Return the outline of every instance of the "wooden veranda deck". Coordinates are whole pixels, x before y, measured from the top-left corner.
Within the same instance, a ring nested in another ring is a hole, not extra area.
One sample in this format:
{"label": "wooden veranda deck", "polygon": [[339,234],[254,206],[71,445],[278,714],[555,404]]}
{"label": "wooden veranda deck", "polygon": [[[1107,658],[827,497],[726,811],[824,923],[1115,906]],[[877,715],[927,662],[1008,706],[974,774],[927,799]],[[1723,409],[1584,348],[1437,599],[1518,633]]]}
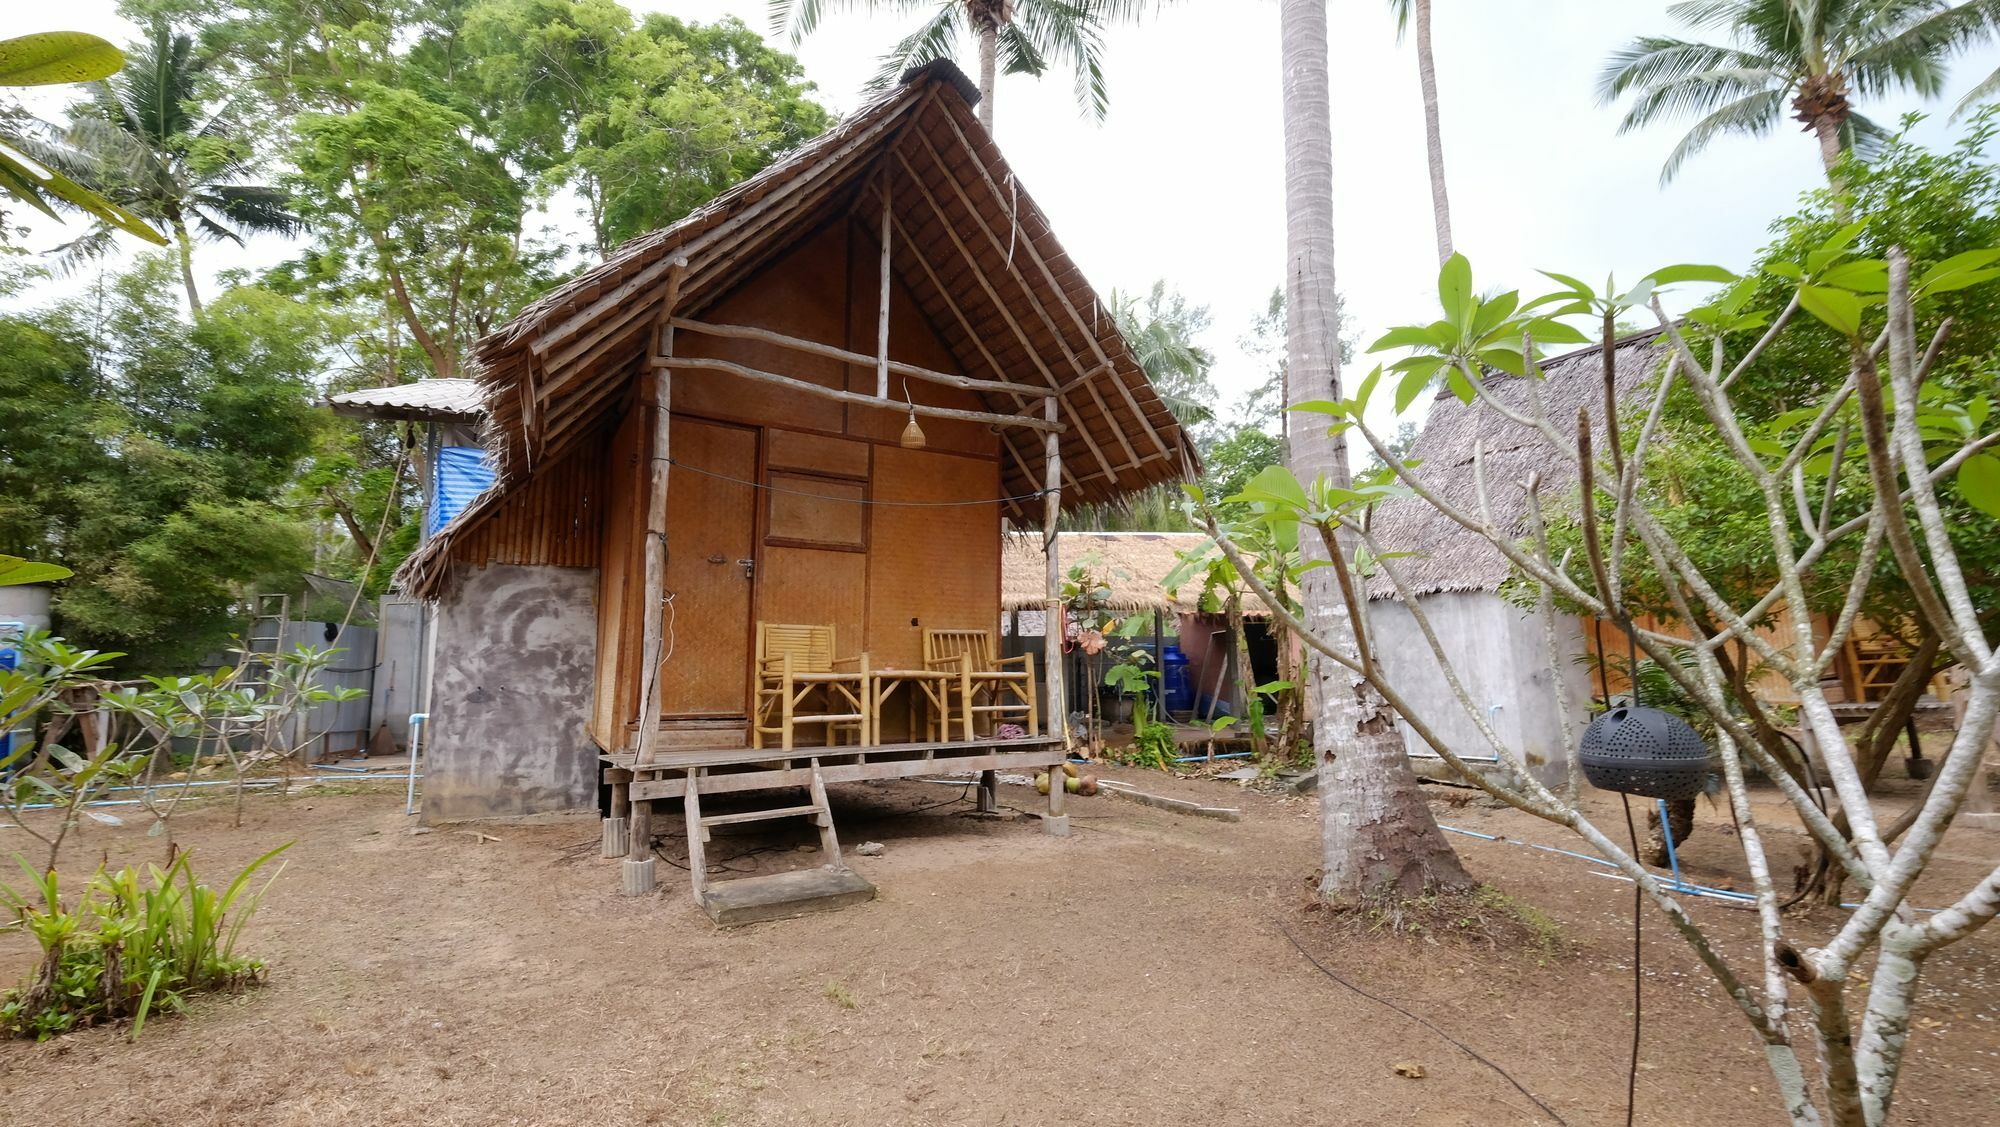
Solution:
{"label": "wooden veranda deck", "polygon": [[627,786],[631,801],[659,800],[684,797],[689,773],[701,770],[700,792],[710,794],[808,786],[812,776],[810,762],[817,759],[822,780],[827,784],[940,774],[1031,769],[1061,764],[1064,756],[1060,740],[1048,735],[1007,740],[957,741],[850,746],[775,748],[741,747],[661,750],[650,764],[634,765],[635,753],[600,755],[607,783]]}

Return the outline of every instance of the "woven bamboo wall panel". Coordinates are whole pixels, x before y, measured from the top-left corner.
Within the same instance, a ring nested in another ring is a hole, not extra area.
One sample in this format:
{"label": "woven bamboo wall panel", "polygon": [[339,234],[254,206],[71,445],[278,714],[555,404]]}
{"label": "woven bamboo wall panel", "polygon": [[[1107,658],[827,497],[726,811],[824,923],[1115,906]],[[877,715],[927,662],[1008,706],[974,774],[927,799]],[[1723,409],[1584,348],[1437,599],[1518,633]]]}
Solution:
{"label": "woven bamboo wall panel", "polygon": [[865,443],[824,435],[778,429],[767,431],[766,461],[769,468],[808,471],[834,476],[866,479],[869,473],[869,447]]}
{"label": "woven bamboo wall panel", "polygon": [[[672,651],[661,681],[662,711],[667,716],[740,716],[746,712],[753,578],[745,567],[761,570],[763,562],[755,547],[756,490],[748,483],[755,481],[759,438],[754,430],[674,416],[669,441],[674,457],[723,476],[671,472],[667,500],[667,564],[664,590],[672,601],[663,613],[663,636],[671,640]],[[634,622],[642,622],[643,607],[633,608]],[[639,627],[627,626],[635,638]],[[635,672],[643,664],[634,658]]]}
{"label": "woven bamboo wall panel", "polygon": [[863,648],[863,613],[870,557],[861,553],[765,545],[758,559],[757,616],[760,621],[812,625],[831,625],[835,628],[838,657],[855,657]]}
{"label": "woven bamboo wall panel", "polygon": [[628,622],[636,631],[640,586],[641,485],[644,479],[642,454],[650,434],[643,411],[629,411],[615,430],[608,453],[600,571],[597,667],[591,733],[603,748],[617,751],[624,738],[624,724],[635,712],[636,681],[621,675],[630,667],[625,656]]}
{"label": "woven bamboo wall panel", "polygon": [[604,484],[602,440],[585,442],[556,464],[543,466],[531,479],[452,545],[452,557],[456,563],[482,566],[488,563],[569,567],[599,566]]}
{"label": "woven bamboo wall panel", "polygon": [[[810,340],[841,342],[846,318],[845,242],[838,224],[800,243],[739,289],[710,307],[702,316],[711,322],[759,327]],[[712,371],[686,370],[674,374],[673,412],[805,429],[839,432],[844,429],[844,406],[821,398]],[[714,337],[683,331],[674,336],[676,354],[725,360],[754,369],[834,387],[843,386],[847,377],[844,363],[757,341]]]}
{"label": "woven bamboo wall panel", "polygon": [[[996,504],[926,507],[879,504],[872,508],[867,647],[875,664],[907,666],[921,663],[923,628],[998,630],[999,610],[1001,518]],[[950,502],[994,496],[999,488],[998,462],[887,446],[877,450],[874,499],[879,502]]]}
{"label": "woven bamboo wall panel", "polygon": [[781,543],[855,551],[863,550],[867,547],[866,483],[785,472],[773,472],[768,476],[769,492],[766,543]]}

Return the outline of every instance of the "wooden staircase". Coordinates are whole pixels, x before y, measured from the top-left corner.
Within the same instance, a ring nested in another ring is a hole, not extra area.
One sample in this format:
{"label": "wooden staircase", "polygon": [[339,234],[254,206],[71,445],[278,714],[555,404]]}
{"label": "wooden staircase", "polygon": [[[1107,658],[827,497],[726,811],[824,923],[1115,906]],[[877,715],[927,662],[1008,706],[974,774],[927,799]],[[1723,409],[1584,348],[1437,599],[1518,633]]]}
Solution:
{"label": "wooden staircase", "polygon": [[[807,804],[706,815],[702,813],[700,787],[708,768],[695,766],[687,772],[684,800],[688,839],[688,866],[695,900],[718,925],[735,925],[835,909],[875,898],[874,886],[842,863],[827,792],[818,758],[811,759]],[[822,864],[813,868],[711,883],[705,858],[712,827],[793,818],[808,818],[818,828]]]}

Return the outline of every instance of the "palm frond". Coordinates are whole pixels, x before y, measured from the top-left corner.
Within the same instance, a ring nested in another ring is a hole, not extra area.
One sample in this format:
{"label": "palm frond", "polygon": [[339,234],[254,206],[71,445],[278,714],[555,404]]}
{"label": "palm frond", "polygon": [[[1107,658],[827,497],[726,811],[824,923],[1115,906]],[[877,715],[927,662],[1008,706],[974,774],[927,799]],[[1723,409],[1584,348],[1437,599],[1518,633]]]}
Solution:
{"label": "palm frond", "polygon": [[943,3],[924,24],[898,42],[882,59],[877,71],[869,80],[867,88],[873,90],[887,89],[895,85],[908,70],[940,58],[949,58],[953,55],[962,27],[963,7],[956,3]]}
{"label": "palm frond", "polygon": [[1677,22],[1692,28],[1716,28],[1733,27],[1746,22],[1747,9],[1755,5],[1756,0],[1687,0],[1668,5],[1667,12]]}
{"label": "palm frond", "polygon": [[290,195],[279,188],[256,185],[223,185],[197,196],[197,204],[217,209],[233,226],[249,232],[291,235],[303,229],[303,222],[289,210]]}
{"label": "palm frond", "polygon": [[193,225],[197,233],[204,241],[215,242],[230,242],[242,247],[244,241],[241,234],[220,222],[204,210],[196,209],[193,213],[194,221]]}
{"label": "palm frond", "polygon": [[1842,63],[1858,93],[1875,97],[1906,85],[1928,98],[1942,93],[1948,58],[2000,33],[2000,0],[1971,0],[1967,3],[1947,6],[1936,0],[1902,0],[1871,9],[1871,20],[1858,30],[1854,42]]}
{"label": "palm frond", "polygon": [[1388,5],[1396,22],[1396,42],[1401,44],[1407,32],[1408,26],[1413,14],[1413,0],[1388,0]]}
{"label": "palm frond", "polygon": [[1840,141],[1843,148],[1853,153],[1856,159],[1867,163],[1877,159],[1895,135],[1892,131],[1862,114],[1852,113],[1842,125],[1840,132]]}
{"label": "palm frond", "polygon": [[1669,83],[1647,88],[1633,103],[1618,127],[1621,134],[1660,120],[1710,114],[1746,98],[1767,92],[1788,93],[1791,86],[1783,77],[1768,71],[1711,72],[1689,76]]}
{"label": "palm frond", "polygon": [[1755,72],[1778,74],[1788,70],[1778,59],[1759,53],[1668,37],[1646,36],[1614,51],[1600,72],[1597,87],[1598,104],[1607,106],[1634,89],[1646,90],[1704,75]]}
{"label": "palm frond", "polygon": [[51,248],[44,256],[48,268],[58,277],[70,277],[108,256],[116,249],[114,228],[101,222],[92,225],[90,229],[76,238]]}
{"label": "palm frond", "polygon": [[1662,170],[1660,182],[1663,186],[1672,180],[1687,159],[1703,150],[1716,138],[1732,133],[1756,136],[1768,134],[1782,117],[1788,95],[1786,89],[1774,89],[1751,94],[1714,111],[1693,126],[1672,152]]}
{"label": "palm frond", "polygon": [[1085,0],[1035,0],[1017,5],[1014,23],[1002,29],[1001,49],[1007,72],[1040,74],[1052,60],[1067,62],[1073,71],[1076,100],[1099,123],[1108,111],[1108,94],[1102,70],[1105,5]]}
{"label": "palm frond", "polygon": [[1952,111],[1951,120],[1956,121],[1981,104],[1993,100],[1996,96],[2000,96],[2000,69],[1997,69],[1962,96]]}

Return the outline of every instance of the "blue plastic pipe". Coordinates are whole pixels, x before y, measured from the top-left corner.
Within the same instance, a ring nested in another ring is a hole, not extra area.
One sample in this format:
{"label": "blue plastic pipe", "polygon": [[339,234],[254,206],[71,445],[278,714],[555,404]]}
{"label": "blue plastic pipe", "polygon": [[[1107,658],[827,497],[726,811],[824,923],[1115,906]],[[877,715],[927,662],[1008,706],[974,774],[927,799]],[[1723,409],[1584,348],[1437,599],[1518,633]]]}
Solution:
{"label": "blue plastic pipe", "polygon": [[1681,872],[1678,865],[1677,854],[1670,823],[1668,807],[1664,799],[1656,800],[1662,833],[1675,887],[1679,889],[1683,887]]}

